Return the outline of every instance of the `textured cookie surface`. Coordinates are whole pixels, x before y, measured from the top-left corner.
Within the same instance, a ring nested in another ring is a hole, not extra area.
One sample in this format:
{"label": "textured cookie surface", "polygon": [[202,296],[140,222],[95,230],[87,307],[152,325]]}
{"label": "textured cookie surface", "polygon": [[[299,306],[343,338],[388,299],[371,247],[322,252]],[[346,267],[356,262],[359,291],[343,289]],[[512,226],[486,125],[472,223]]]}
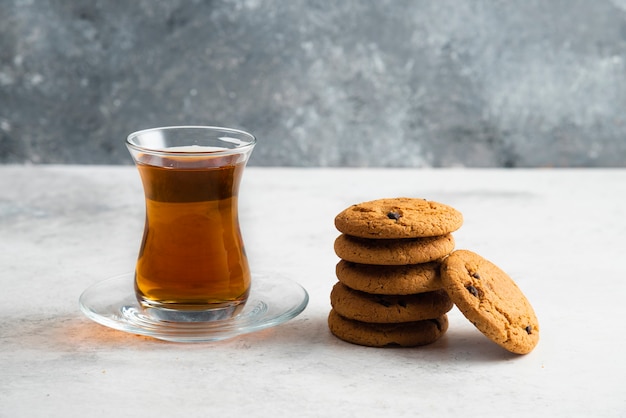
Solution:
{"label": "textured cookie surface", "polygon": [[450,206],[437,202],[421,199],[401,197],[397,198],[381,199],[353,205],[345,209],[335,217],[335,225],[338,230],[345,234],[365,238],[380,238],[385,239],[426,237],[446,235],[460,228],[463,222],[462,214]]}
{"label": "textured cookie surface", "polygon": [[436,341],[448,330],[448,320],[446,315],[427,320],[394,324],[371,324],[348,319],[341,316],[335,310],[331,310],[328,319],[328,325],[331,333],[340,339],[350,343],[372,347],[388,347],[392,346],[409,347],[425,345]]}
{"label": "textured cookie surface", "polygon": [[525,296],[516,284],[507,274],[494,264],[475,253],[465,250],[459,250],[454,252],[442,262],[441,271],[441,278],[445,288],[452,300],[463,314],[487,337],[504,348],[514,353],[525,354],[533,350],[539,340],[539,326],[537,318],[531,305]]}
{"label": "textured cookie surface", "polygon": [[338,280],[350,288],[372,294],[405,295],[427,292],[437,290],[443,287],[440,276],[440,262],[434,262],[410,265],[390,266],[372,265],[353,263],[341,259],[336,266],[336,275]]}
{"label": "textured cookie surface", "polygon": [[354,290],[338,282],[332,289],[330,297],[331,305],[336,312],[346,318],[369,323],[395,323],[419,321],[438,317],[450,311],[453,305],[448,295],[442,290],[411,295],[380,295],[370,294]]}
{"label": "textured cookie surface", "polygon": [[424,263],[441,259],[454,249],[455,243],[453,236],[449,234],[441,236],[409,239],[366,239],[340,234],[335,241],[334,246],[336,255],[343,260],[364,264],[385,265],[403,265]]}

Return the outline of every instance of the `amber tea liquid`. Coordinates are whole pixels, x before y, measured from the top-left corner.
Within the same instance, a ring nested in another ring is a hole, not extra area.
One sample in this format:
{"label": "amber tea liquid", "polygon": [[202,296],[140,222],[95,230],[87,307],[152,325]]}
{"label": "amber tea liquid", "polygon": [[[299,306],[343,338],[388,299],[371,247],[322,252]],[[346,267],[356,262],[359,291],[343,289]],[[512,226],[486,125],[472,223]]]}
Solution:
{"label": "amber tea liquid", "polygon": [[239,227],[237,203],[239,186],[245,163],[230,163],[230,156],[210,157],[158,157],[144,154],[137,159],[137,166],[143,183],[146,202],[146,216],[145,229],[136,267],[135,289],[139,300],[144,306],[173,309],[192,310],[213,309],[245,302],[249,292],[251,280],[249,267]]}

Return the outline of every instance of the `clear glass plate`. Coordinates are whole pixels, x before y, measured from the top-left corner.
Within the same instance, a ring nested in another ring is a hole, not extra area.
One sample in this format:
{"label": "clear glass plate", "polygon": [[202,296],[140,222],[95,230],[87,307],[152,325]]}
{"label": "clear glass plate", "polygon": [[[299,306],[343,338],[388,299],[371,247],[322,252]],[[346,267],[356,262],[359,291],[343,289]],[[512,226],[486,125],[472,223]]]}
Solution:
{"label": "clear glass plate", "polygon": [[253,276],[251,292],[243,311],[233,318],[203,322],[180,322],[164,321],[149,315],[141,308],[135,297],[134,288],[134,273],[128,273],[96,283],[83,292],[79,300],[81,310],[87,317],[98,323],[117,330],[148,336],[167,341],[182,342],[202,342],[222,340],[268,328],[281,324],[299,315],[307,307],[309,296],[305,289],[296,282],[281,277]]}

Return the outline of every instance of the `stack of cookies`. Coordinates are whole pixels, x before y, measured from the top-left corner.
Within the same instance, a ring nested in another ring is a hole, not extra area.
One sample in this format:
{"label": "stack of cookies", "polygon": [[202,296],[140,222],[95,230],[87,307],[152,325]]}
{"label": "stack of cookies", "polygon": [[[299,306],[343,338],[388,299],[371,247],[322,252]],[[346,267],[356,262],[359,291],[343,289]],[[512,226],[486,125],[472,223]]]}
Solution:
{"label": "stack of cookies", "polygon": [[336,268],[337,282],[331,292],[331,310],[328,320],[330,331],[340,339],[356,344],[376,347],[391,346],[415,346],[429,344],[440,338],[448,328],[447,312],[452,308],[453,303],[445,290],[440,275],[441,260],[454,250],[455,243],[452,235],[463,223],[462,214],[452,207],[437,202],[411,198],[378,199],[354,205],[341,212],[335,219],[335,226],[342,233],[335,241],[335,252],[340,259]]}
{"label": "stack of cookies", "polygon": [[455,305],[468,320],[489,339],[512,353],[525,354],[533,350],[539,340],[539,324],[532,306],[514,281],[499,267],[477,254],[467,250],[454,250],[455,243],[451,234],[463,224],[463,218],[460,212],[444,204],[420,199],[396,198],[377,200],[354,205],[341,212],[335,219],[335,225],[342,234],[335,240],[335,252],[341,258],[336,268],[337,281],[331,293],[331,311],[328,318],[329,328],[336,337],[351,343],[373,347],[396,346],[415,346],[429,344],[440,338],[448,329],[447,312]]}

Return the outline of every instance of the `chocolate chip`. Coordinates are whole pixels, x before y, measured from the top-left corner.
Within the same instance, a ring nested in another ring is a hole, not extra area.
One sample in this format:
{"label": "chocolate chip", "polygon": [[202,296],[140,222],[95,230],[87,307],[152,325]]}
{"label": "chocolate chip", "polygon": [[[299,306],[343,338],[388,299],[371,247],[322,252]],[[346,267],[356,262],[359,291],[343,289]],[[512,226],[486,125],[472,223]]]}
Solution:
{"label": "chocolate chip", "polygon": [[525,329],[526,332],[530,335],[532,332],[532,326],[530,325],[528,325]]}
{"label": "chocolate chip", "polygon": [[440,319],[430,319],[429,321],[435,324],[439,332],[440,331],[441,333],[442,329],[442,323],[438,320]]}
{"label": "chocolate chip", "polygon": [[479,293],[477,288],[471,285],[469,285],[465,287],[473,296],[478,297],[479,297]]}
{"label": "chocolate chip", "polygon": [[387,217],[390,219],[398,220],[403,216],[399,213],[394,211],[391,211],[387,213]]}
{"label": "chocolate chip", "polygon": [[475,279],[480,279],[480,276],[478,272],[474,272],[472,275],[472,277],[477,278]]}

